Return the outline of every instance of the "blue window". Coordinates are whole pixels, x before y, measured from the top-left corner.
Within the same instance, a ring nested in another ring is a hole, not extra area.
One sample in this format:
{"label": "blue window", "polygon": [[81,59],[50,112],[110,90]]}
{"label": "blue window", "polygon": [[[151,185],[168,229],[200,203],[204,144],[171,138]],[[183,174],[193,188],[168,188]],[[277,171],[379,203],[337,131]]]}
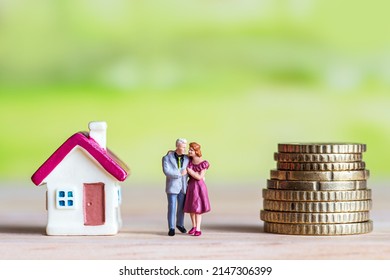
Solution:
{"label": "blue window", "polygon": [[117,191],[118,197],[118,205],[121,205],[122,199],[121,194],[121,190],[122,189],[118,188],[118,193]]}
{"label": "blue window", "polygon": [[58,209],[74,209],[75,207],[74,195],[74,191],[72,190],[57,190],[56,193],[56,204]]}

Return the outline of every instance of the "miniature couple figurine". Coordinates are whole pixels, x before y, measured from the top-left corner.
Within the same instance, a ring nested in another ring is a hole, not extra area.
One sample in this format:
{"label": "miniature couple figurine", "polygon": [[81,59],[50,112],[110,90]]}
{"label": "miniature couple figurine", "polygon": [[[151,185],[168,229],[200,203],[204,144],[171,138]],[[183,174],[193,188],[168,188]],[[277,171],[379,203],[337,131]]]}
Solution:
{"label": "miniature couple figurine", "polygon": [[166,190],[168,202],[168,225],[169,229],[168,236],[175,236],[175,226],[182,234],[187,232],[184,226],[184,213],[189,213],[192,221],[192,227],[188,234],[196,236],[201,236],[201,228],[202,214],[211,211],[207,188],[204,179],[206,171],[209,167],[209,163],[202,159],[201,146],[194,142],[189,144],[188,156],[185,153],[187,146],[187,140],[180,138],[176,140],[176,150],[168,152],[162,159],[162,163],[163,171],[166,177]]}

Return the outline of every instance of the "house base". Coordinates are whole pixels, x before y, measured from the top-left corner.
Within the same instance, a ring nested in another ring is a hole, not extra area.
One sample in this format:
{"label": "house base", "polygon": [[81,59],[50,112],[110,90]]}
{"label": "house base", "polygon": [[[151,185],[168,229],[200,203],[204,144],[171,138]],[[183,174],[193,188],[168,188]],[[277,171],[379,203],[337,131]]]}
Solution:
{"label": "house base", "polygon": [[46,234],[50,236],[71,236],[69,235],[78,236],[103,235],[116,235],[119,231],[119,227],[117,226],[84,226],[80,228],[59,227],[55,226],[47,226],[46,229]]}

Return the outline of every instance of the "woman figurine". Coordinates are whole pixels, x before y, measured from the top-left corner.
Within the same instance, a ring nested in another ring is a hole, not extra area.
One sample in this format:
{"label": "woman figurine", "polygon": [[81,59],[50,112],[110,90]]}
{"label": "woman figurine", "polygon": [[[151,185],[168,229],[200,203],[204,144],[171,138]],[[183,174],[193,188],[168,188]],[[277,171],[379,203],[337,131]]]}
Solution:
{"label": "woman figurine", "polygon": [[204,179],[206,171],[209,167],[209,163],[205,160],[202,159],[201,146],[193,141],[189,146],[188,156],[190,157],[190,161],[187,167],[187,170],[189,177],[185,203],[184,208],[184,212],[189,213],[191,218],[192,224],[192,229],[187,233],[197,236],[201,236],[201,224],[202,218],[201,214],[211,211],[207,188]]}

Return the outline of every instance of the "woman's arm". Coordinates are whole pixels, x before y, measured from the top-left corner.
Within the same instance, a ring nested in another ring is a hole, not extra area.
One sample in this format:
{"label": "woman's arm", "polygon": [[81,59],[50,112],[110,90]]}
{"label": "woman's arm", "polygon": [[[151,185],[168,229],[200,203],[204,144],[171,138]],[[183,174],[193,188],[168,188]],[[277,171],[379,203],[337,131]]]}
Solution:
{"label": "woman's arm", "polygon": [[206,169],[204,169],[199,173],[198,173],[193,170],[189,168],[187,168],[187,171],[190,176],[197,180],[201,180],[204,179],[206,171]]}

